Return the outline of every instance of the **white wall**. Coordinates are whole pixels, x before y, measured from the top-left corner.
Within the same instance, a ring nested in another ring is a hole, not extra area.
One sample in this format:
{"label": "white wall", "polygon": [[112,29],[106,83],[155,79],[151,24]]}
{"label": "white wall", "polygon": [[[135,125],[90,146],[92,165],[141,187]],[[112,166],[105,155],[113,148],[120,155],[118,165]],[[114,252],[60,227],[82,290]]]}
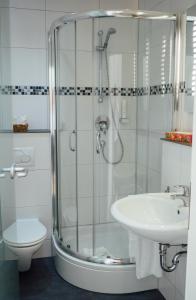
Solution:
{"label": "white wall", "polygon": [[163,85],[173,83],[173,68],[174,64],[173,55],[174,31],[173,22],[166,20],[139,20],[139,42],[138,50],[139,54],[138,65],[138,87],[145,87],[149,90],[145,96],[138,96],[137,101],[137,147],[138,151],[137,156],[137,192],[156,192],[160,191],[161,185],[161,145],[160,138],[163,137],[165,132],[172,129],[172,111],[173,95],[171,92],[162,94],[157,91],[153,94],[151,91],[151,86],[158,89]]}
{"label": "white wall", "polygon": [[[161,185],[162,191],[166,190],[167,186],[171,187],[179,184],[186,185],[190,186],[191,172],[191,159],[192,147],[180,145],[164,141],[162,143],[162,180]],[[174,272],[168,273],[165,272],[163,277],[159,281],[159,288],[161,292],[167,300],[184,300],[185,290],[186,268],[186,256],[180,258],[180,262],[177,268]],[[173,247],[168,250],[168,258],[170,261],[175,253],[181,250],[180,247]]]}
{"label": "white wall", "polygon": [[181,0],[139,0],[139,9],[152,10],[158,11],[173,12],[182,12],[196,3],[195,0],[185,0],[187,1]]}

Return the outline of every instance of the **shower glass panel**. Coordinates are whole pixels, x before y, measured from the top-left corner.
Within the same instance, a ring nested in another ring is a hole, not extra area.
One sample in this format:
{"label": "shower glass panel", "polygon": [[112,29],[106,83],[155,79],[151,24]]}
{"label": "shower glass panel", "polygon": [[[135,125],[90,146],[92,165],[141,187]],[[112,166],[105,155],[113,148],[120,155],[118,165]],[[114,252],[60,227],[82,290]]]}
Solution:
{"label": "shower glass panel", "polygon": [[134,263],[134,258],[130,257],[131,241],[126,230],[117,224],[112,217],[110,211],[113,202],[128,195],[149,192],[161,191],[161,139],[165,131],[172,129],[173,92],[174,40],[175,22],[171,20],[153,20],[124,17],[103,17],[97,18],[80,18],[76,21],[60,26],[56,32],[54,55],[55,67],[56,131],[57,185],[55,227],[58,238],[58,242],[63,249],[77,257],[93,262],[105,264],[121,264]]}
{"label": "shower glass panel", "polygon": [[174,42],[175,28],[175,21],[169,20],[140,20],[138,30],[138,80],[137,84],[138,88],[137,105],[137,134],[136,185],[136,193],[157,192],[161,191],[161,140],[166,132],[172,130],[172,123],[174,96],[173,92],[174,86],[174,66],[175,62],[174,58],[175,52]]}
{"label": "shower glass panel", "polygon": [[[111,206],[114,201],[131,194],[135,194],[136,140],[136,98],[137,76],[137,50],[138,28],[138,20],[127,18],[100,18],[95,22],[94,31],[94,40],[95,62],[94,66],[95,74],[95,86],[98,87],[98,93],[94,97],[94,137],[100,136],[101,138],[95,139],[94,152],[95,157],[94,162],[94,204],[95,210],[94,217],[94,255],[99,258],[106,259],[110,257],[114,259],[119,259],[123,262],[129,262],[128,237],[127,231],[114,221],[110,212]],[[104,132],[99,125],[105,119],[108,126]],[[121,247],[122,244],[126,246]]]}
{"label": "shower glass panel", "polygon": [[57,93],[56,97],[57,99],[56,103],[57,127],[57,153],[58,167],[57,171],[58,185],[57,189],[59,199],[58,204],[58,234],[63,246],[74,251],[78,251],[78,237],[77,214],[78,209],[77,204],[77,156],[76,147],[77,143],[76,128],[76,111],[77,107],[76,102],[75,86],[76,76],[76,63],[75,59],[76,55],[76,27],[74,22],[61,28],[56,36],[56,87]]}

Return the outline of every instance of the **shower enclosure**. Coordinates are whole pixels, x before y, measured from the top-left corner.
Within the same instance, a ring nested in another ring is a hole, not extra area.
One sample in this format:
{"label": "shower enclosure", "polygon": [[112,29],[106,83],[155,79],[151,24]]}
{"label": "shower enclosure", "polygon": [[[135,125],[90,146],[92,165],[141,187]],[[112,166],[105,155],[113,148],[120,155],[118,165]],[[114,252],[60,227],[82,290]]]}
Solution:
{"label": "shower enclosure", "polygon": [[51,114],[52,160],[53,216],[54,221],[53,232],[53,240],[56,268],[60,275],[68,281],[78,286],[91,290],[112,293],[132,292],[156,287],[157,281],[151,277],[138,281],[135,276],[135,260],[130,254],[130,248],[134,246],[134,239],[125,229],[115,222],[110,213],[111,204],[118,199],[131,194],[161,191],[161,177],[160,173],[161,157],[160,139],[165,131],[172,129],[174,104],[178,99],[177,87],[179,78],[175,76],[174,67],[179,54],[175,48],[182,18],[177,17],[178,29],[176,25],[176,16],[171,14],[140,11],[121,10],[123,11],[96,11],[80,15],[68,15],[54,22],[49,33],[49,69]]}

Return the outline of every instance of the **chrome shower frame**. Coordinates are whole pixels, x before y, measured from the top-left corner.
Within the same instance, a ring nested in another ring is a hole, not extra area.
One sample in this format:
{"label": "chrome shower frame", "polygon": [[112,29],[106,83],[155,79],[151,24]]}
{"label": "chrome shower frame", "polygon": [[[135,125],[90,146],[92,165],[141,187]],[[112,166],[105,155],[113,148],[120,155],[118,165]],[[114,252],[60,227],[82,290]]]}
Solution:
{"label": "chrome shower frame", "polygon": [[[103,18],[105,17],[110,18],[130,18],[137,19],[160,20],[173,20],[181,24],[181,15],[177,15],[169,13],[144,11],[135,11],[127,9],[122,10],[110,10],[106,11],[102,10],[88,12],[83,14],[71,14],[60,18],[52,24],[49,33],[49,88],[50,110],[50,119],[51,141],[51,150],[52,186],[52,196],[53,218],[53,243],[62,255],[64,251],[74,257],[85,261],[108,265],[125,265],[130,264],[130,259],[106,259],[100,262],[84,256],[77,252],[64,247],[60,241],[58,233],[60,229],[59,218],[60,220],[59,211],[58,184],[59,181],[58,176],[57,140],[57,109],[56,105],[57,97],[57,90],[56,86],[57,80],[57,76],[56,71],[57,67],[57,47],[58,33],[59,29],[67,24],[76,22],[80,20]],[[176,26],[175,43],[177,46],[175,49],[175,59],[178,63],[180,60],[180,51],[182,39],[178,39],[181,33],[181,26]],[[175,91],[178,91],[179,77],[177,73],[174,77],[175,82],[174,83]],[[178,97],[178,93],[174,93],[174,98]],[[178,102],[178,99],[174,99],[174,103]],[[78,237],[78,225],[77,227],[77,239]]]}

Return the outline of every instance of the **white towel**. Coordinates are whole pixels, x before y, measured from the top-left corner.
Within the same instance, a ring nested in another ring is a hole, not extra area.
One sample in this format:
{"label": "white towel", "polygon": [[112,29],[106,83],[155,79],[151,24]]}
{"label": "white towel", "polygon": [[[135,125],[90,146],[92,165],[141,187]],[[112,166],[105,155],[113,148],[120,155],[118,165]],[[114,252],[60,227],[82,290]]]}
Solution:
{"label": "white towel", "polygon": [[135,257],[136,267],[136,278],[141,279],[148,276],[153,275],[158,278],[162,277],[162,270],[160,264],[159,248],[159,244],[155,242],[141,237],[136,235],[131,232],[129,234],[129,254],[130,258]]}

